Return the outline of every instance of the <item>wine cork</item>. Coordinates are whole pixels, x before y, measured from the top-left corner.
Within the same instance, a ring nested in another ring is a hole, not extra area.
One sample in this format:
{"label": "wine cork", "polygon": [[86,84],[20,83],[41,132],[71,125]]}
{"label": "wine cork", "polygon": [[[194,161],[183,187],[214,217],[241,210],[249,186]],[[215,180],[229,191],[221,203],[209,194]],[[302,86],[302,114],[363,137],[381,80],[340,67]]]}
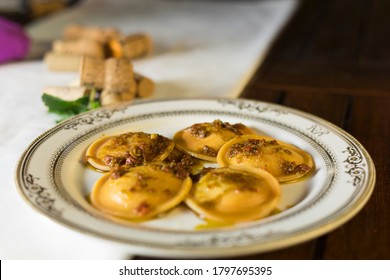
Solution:
{"label": "wine cork", "polygon": [[68,53],[72,54],[83,55],[99,58],[105,58],[104,46],[100,43],[96,41],[89,40],[83,39],[78,40],[68,41],[64,41],[58,40],[54,41],[52,48],[53,52],[58,53]]}
{"label": "wine cork", "polygon": [[122,38],[115,38],[108,41],[108,46],[111,51],[113,57],[117,57],[118,58],[122,57],[132,59],[136,58],[145,57],[151,54],[152,50],[152,41],[151,37],[146,34],[135,34]]}
{"label": "wine cork", "polygon": [[100,102],[102,106],[108,106],[118,104],[125,102],[129,102],[133,100],[134,98],[134,92],[122,92],[111,90],[103,90],[100,96]]}
{"label": "wine cork", "polygon": [[97,89],[104,89],[105,65],[105,60],[100,58],[96,58],[85,56],[83,56],[80,63],[79,74],[80,72],[80,85],[82,86],[93,87]]}
{"label": "wine cork", "polygon": [[102,93],[100,99],[102,106],[106,106],[124,102],[132,101],[135,97],[136,89],[136,84],[134,79],[133,68],[130,60],[123,58],[110,58],[105,60],[104,88]]}
{"label": "wine cork", "polygon": [[121,96],[119,92],[106,90],[103,90],[100,96],[100,100],[101,106],[108,106],[117,104],[121,102],[122,102]]}
{"label": "wine cork", "polygon": [[63,37],[66,40],[72,40],[85,39],[95,41],[102,43],[107,43],[109,39],[120,37],[121,33],[115,28],[110,27],[106,28],[96,27],[88,27],[75,24],[65,26]]}
{"label": "wine cork", "polygon": [[44,59],[45,62],[47,66],[50,71],[77,71],[79,68],[80,63],[81,59],[82,56],[75,54],[65,54],[49,52],[45,54]]}
{"label": "wine cork", "polygon": [[133,68],[130,60],[123,58],[110,58],[105,60],[104,88],[109,91],[128,92],[133,92],[135,96],[136,86],[134,79]]}
{"label": "wine cork", "polygon": [[153,94],[155,87],[155,86],[154,82],[150,79],[146,77],[136,73],[134,73],[134,78],[137,88],[136,93],[136,97],[145,98],[149,97]]}

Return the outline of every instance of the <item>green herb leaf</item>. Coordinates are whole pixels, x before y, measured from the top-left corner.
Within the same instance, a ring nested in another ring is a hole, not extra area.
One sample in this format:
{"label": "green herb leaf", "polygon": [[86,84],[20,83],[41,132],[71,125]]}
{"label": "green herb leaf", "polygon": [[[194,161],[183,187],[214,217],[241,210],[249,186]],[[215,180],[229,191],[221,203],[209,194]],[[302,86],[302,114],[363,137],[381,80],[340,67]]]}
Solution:
{"label": "green herb leaf", "polygon": [[93,109],[100,108],[101,106],[100,102],[98,101],[90,101],[89,105],[89,109],[91,110]]}
{"label": "green herb leaf", "polygon": [[76,100],[72,101],[66,101],[48,94],[44,93],[42,96],[42,100],[49,110],[49,112],[51,112],[63,115],[74,115],[88,110],[89,102],[89,98],[88,96],[82,97]]}
{"label": "green herb leaf", "polygon": [[60,119],[56,121],[58,123],[80,113],[84,112],[101,107],[100,103],[97,99],[97,92],[93,89],[89,94],[76,100],[71,101],[67,101],[49,94],[45,93],[42,96],[42,100],[47,107],[49,112],[54,113],[60,116]]}

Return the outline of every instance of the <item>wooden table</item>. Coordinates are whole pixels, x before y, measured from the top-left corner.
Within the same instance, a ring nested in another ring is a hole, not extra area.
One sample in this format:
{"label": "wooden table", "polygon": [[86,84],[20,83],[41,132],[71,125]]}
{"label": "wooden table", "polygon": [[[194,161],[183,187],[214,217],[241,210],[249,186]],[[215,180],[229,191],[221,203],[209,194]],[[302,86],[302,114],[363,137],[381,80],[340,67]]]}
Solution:
{"label": "wooden table", "polygon": [[243,257],[253,259],[390,259],[390,16],[390,0],[308,0],[302,2],[297,12],[275,42],[265,62],[258,70],[240,97],[278,103],[314,114],[335,124],[353,135],[369,152],[375,164],[377,177],[375,189],[367,205],[352,220],[335,230],[314,240],[292,247],[269,253]]}

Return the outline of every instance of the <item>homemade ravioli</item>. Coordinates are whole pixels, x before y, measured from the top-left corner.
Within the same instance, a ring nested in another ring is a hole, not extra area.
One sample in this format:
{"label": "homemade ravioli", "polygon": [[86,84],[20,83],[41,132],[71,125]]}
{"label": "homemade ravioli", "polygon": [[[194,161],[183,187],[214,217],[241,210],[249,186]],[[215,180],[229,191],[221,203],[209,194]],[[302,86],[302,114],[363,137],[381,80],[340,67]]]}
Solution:
{"label": "homemade ravioli", "polygon": [[246,134],[253,134],[254,132],[246,126],[240,123],[235,124],[231,124],[227,122],[223,122],[219,120],[216,120],[211,123],[207,122],[203,123],[198,123],[177,132],[174,136],[173,140],[177,148],[189,154],[194,157],[212,162],[216,162],[216,157],[221,146],[234,137]]}
{"label": "homemade ravioli", "polygon": [[250,221],[262,218],[269,215],[276,207],[280,200],[280,186],[278,181],[270,174],[262,169],[258,169],[245,166],[233,166],[213,169],[200,179],[200,181],[194,185],[189,195],[185,201],[186,205],[201,217],[207,220],[231,223]]}
{"label": "homemade ravioli", "polygon": [[177,170],[162,164],[133,167],[125,170],[121,167],[106,174],[99,179],[94,186],[91,195],[91,202],[94,207],[107,214],[124,219],[135,220],[146,220],[154,217],[173,208],[183,201],[191,189],[192,181],[190,177]]}
{"label": "homemade ravioli", "polygon": [[165,137],[158,134],[150,134],[142,132],[129,132],[120,135],[103,137],[97,140],[90,145],[86,153],[87,160],[91,165],[99,170],[107,171],[116,166],[125,165],[130,167],[135,166],[139,166],[154,162],[161,162],[170,154],[174,147],[173,141]]}
{"label": "homemade ravioli", "polygon": [[199,174],[201,171],[203,167],[204,163],[205,162],[201,160],[193,157],[188,154],[181,151],[176,148],[174,148],[170,154],[163,161],[163,163],[168,164],[171,166],[175,166],[180,169],[182,170],[186,170],[191,175]]}
{"label": "homemade ravioli", "polygon": [[220,150],[217,157],[217,161],[220,166],[230,166],[241,165],[264,169],[276,177],[279,182],[288,182],[296,180],[308,174],[314,165],[312,157],[306,152],[294,146],[266,136],[252,135],[244,135],[235,138],[227,142]]}

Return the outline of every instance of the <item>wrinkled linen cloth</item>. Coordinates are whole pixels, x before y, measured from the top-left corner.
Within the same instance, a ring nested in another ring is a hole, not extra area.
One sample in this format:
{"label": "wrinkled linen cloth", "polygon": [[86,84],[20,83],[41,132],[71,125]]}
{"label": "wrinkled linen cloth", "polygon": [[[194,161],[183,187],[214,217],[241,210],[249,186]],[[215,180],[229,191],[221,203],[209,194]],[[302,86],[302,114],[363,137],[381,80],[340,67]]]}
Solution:
{"label": "wrinkled linen cloth", "polygon": [[[296,0],[230,1],[216,1],[132,0],[107,1],[91,0],[27,26],[28,36],[33,40],[53,40],[60,37],[64,26],[70,23],[99,26],[114,26],[126,34],[146,32],[153,37],[155,48],[154,53],[151,57],[134,61],[134,70],[152,79],[156,84],[156,90],[152,98],[223,97],[237,97],[255,70],[262,62],[272,41],[290,17],[297,5]],[[77,80],[77,73],[49,72],[43,61],[27,61],[0,65],[0,127],[1,135],[0,156],[0,175],[2,182],[0,189],[0,259],[121,259],[131,257],[134,252],[127,246],[81,233],[60,225],[33,210],[19,195],[14,180],[15,167],[23,152],[34,139],[55,125],[56,116],[48,113],[41,100],[42,89],[47,86],[65,86]]]}

